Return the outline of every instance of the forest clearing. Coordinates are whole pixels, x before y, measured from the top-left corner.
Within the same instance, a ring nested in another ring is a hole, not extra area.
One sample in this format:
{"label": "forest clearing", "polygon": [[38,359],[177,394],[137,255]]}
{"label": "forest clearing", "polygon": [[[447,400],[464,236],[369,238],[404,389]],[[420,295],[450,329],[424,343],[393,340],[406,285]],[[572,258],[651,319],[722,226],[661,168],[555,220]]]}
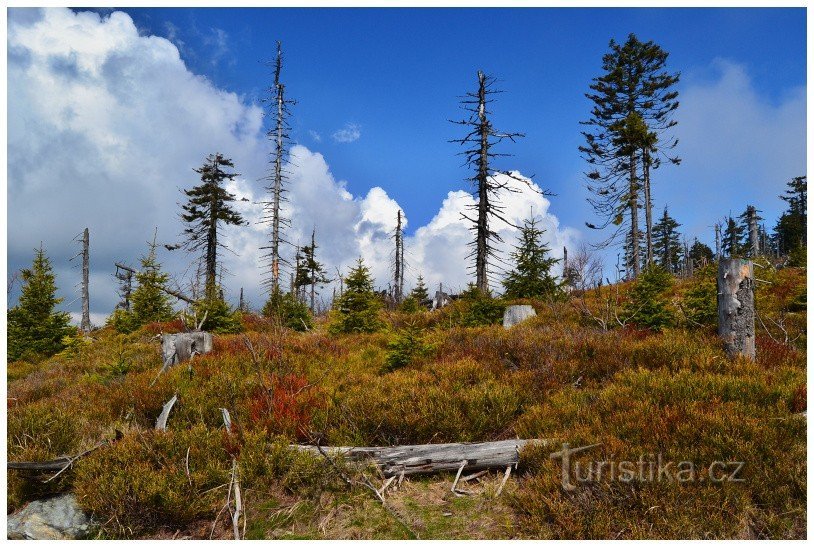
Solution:
{"label": "forest clearing", "polygon": [[[720,11],[528,10],[529,21],[566,18],[571,27],[548,26],[562,45],[542,49],[562,64],[557,71],[515,43],[472,62],[451,59],[469,10],[91,10],[18,8],[9,11],[9,172],[7,314],[7,536],[12,539],[419,539],[803,539],[807,538],[807,184],[804,142],[805,87],[797,84],[806,10],[742,12],[730,25],[776,16],[796,32],[770,33],[764,42],[791,55],[756,75],[760,84],[780,73],[770,101],[742,67],[714,57],[719,96],[700,67],[717,51],[662,26],[673,17],[719,26]],[[240,27],[240,41],[212,23],[197,25],[191,15]],[[390,29],[377,43],[345,31]],[[493,10],[495,21],[522,26],[514,11]],[[725,52],[727,40],[698,28],[697,33]],[[356,183],[333,175],[325,158],[329,150],[337,172],[357,174]],[[637,37],[647,18],[660,42]],[[505,81],[481,68],[481,63],[511,74]],[[741,119],[757,123],[746,140]]]}

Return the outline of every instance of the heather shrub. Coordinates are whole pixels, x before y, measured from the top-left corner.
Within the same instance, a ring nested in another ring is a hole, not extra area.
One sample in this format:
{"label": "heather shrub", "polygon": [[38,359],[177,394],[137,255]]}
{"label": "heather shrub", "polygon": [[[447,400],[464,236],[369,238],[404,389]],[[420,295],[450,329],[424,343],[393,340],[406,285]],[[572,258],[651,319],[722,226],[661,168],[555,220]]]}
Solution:
{"label": "heather shrub", "polygon": [[148,430],[131,434],[111,445],[101,448],[91,457],[81,460],[77,465],[75,488],[80,505],[102,523],[105,530],[118,536],[131,537],[166,526],[179,527],[202,518],[211,519],[225,499],[225,489],[217,487],[228,483],[231,460],[222,445],[222,432],[198,426],[187,430],[159,432]]}
{"label": "heather shrub", "polygon": [[520,375],[513,378],[502,377],[478,363],[463,361],[440,366],[426,365],[420,369],[401,369],[385,376],[373,376],[345,387],[345,391],[334,396],[332,403],[319,420],[323,431],[330,432],[330,441],[335,444],[386,445],[440,442],[473,441],[495,438],[511,431],[513,424],[529,397],[527,377]]}
{"label": "heather shrub", "polygon": [[[61,405],[57,405],[50,401],[41,401],[25,405],[15,405],[9,408],[7,426],[7,456],[9,461],[46,461],[65,455],[71,455],[77,453],[82,442],[82,437],[73,415]],[[8,475],[8,486],[7,497],[9,509],[17,508],[26,502],[63,491],[70,487],[72,472],[63,473],[56,479],[46,483],[41,482],[43,478],[47,478],[53,474],[35,476],[19,471],[10,471]]]}
{"label": "heather shrub", "polygon": [[[790,369],[770,384],[755,365],[746,365],[739,375],[664,371],[629,371],[619,374],[613,383],[597,390],[564,390],[525,413],[516,426],[521,437],[543,437],[577,446],[602,443],[578,458],[582,461],[638,461],[641,456],[648,461],[660,454],[664,461],[692,461],[703,476],[713,461],[743,461],[742,482],[715,483],[696,481],[682,484],[635,479],[631,482],[601,480],[578,486],[576,493],[565,492],[559,481],[560,463],[543,457],[557,448],[534,449],[523,458],[533,472],[522,484],[512,501],[524,535],[545,538],[703,538],[794,537],[804,530],[804,517],[796,509],[805,505],[805,420],[789,415],[789,407],[804,372]],[[731,517],[750,514],[749,521]]]}

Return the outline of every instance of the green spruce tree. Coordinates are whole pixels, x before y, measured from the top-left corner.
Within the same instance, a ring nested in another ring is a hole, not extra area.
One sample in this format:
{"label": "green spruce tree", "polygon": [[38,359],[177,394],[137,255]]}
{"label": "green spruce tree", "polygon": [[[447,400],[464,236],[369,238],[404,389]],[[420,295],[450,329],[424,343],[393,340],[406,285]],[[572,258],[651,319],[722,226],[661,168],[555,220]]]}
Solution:
{"label": "green spruce tree", "polygon": [[344,292],[337,302],[335,316],[329,328],[331,333],[368,333],[380,330],[384,325],[377,315],[382,304],[373,289],[373,282],[369,270],[360,258],[345,279],[345,288]]}
{"label": "green spruce tree", "polygon": [[671,273],[676,273],[678,272],[683,252],[680,237],[680,233],[676,230],[681,225],[669,215],[667,206],[665,206],[662,217],[653,227],[654,237],[654,251],[656,262],[660,266]]}
{"label": "green spruce tree", "polygon": [[738,257],[742,255],[744,248],[743,244],[744,230],[743,226],[738,224],[731,215],[727,219],[722,242],[722,247],[724,255],[730,257]]}
{"label": "green spruce tree", "polygon": [[312,317],[307,305],[302,302],[292,293],[283,293],[276,287],[272,292],[262,311],[264,316],[277,320],[284,326],[293,330],[300,331],[305,331],[311,329],[313,325]]}
{"label": "green spruce tree", "polygon": [[35,253],[32,268],[21,270],[22,292],[17,305],[8,311],[7,324],[7,357],[10,362],[24,357],[34,359],[51,356],[65,348],[63,340],[67,335],[76,334],[76,328],[71,326],[68,313],[57,311],[55,307],[64,300],[56,296],[55,276],[50,262],[41,246]]}
{"label": "green spruce tree", "polygon": [[626,320],[640,327],[648,328],[655,331],[660,331],[674,323],[674,316],[666,295],[673,285],[673,276],[663,268],[657,265],[653,265],[644,269],[631,290],[630,299],[624,307],[623,314]]}
{"label": "green spruce tree", "polygon": [[550,273],[551,267],[560,260],[548,257],[550,250],[542,241],[544,230],[537,227],[537,219],[531,218],[524,221],[524,225],[521,229],[518,244],[510,255],[515,264],[514,268],[503,282],[506,298],[536,298],[553,297],[559,295],[559,287],[557,281]]}
{"label": "green spruce tree", "polygon": [[[125,325],[130,324],[136,327],[152,322],[166,322],[176,317],[169,297],[164,290],[169,279],[169,275],[161,270],[161,266],[156,257],[156,244],[155,239],[149,245],[149,253],[141,258],[141,270],[135,274],[137,286],[132,295],[132,314],[134,321],[130,322],[124,321]],[[125,310],[119,310],[120,314]]]}
{"label": "green spruce tree", "polygon": [[415,287],[412,290],[409,296],[415,300],[420,303],[424,301],[429,299],[429,294],[423,276],[419,273]]}

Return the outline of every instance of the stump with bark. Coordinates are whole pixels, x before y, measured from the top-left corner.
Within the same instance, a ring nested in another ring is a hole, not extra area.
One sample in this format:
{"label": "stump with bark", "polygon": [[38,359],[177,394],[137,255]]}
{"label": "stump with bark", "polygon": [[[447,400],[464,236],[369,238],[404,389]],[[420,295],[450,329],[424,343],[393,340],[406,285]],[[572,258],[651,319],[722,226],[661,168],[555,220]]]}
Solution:
{"label": "stump with bark", "polygon": [[718,316],[718,332],[723,341],[726,352],[729,357],[742,355],[755,360],[755,320],[753,263],[748,260],[738,258],[720,259],[717,282],[718,290],[717,302]]}

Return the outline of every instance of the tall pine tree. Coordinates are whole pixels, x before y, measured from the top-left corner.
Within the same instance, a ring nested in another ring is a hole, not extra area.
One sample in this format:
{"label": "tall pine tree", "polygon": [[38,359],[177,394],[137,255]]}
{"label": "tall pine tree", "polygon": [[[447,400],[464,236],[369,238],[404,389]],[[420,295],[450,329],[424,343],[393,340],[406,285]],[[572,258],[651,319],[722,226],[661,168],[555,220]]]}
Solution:
{"label": "tall pine tree", "polygon": [[677,145],[677,140],[667,135],[676,122],[672,116],[678,107],[677,92],[673,88],[679,79],[679,73],[669,73],[665,68],[668,54],[652,41],[642,42],[631,33],[624,45],[610,40],[610,51],[603,56],[603,74],[594,79],[586,96],[593,102],[591,117],[582,123],[591,128],[583,133],[586,143],[578,148],[592,169],[588,173],[588,189],[594,195],[588,200],[601,221],[597,224],[586,223],[590,228],[601,229],[614,226],[614,231],[603,243],[608,246],[624,236],[628,266],[634,277],[638,275],[642,265],[639,210],[644,207],[645,215],[644,243],[646,264],[652,261],[652,205],[650,177],[651,171],[660,167],[663,158],[676,165],[681,161],[666,154]]}
{"label": "tall pine tree", "polygon": [[201,176],[201,183],[189,190],[183,190],[189,201],[182,206],[183,212],[181,217],[186,226],[184,233],[186,238],[184,244],[189,252],[202,252],[205,266],[205,299],[218,299],[219,293],[217,285],[218,248],[226,248],[219,240],[221,225],[244,225],[244,220],[230,203],[235,201],[235,196],[224,189],[223,182],[232,180],[240,174],[227,170],[235,168],[233,162],[219,153],[208,155],[203,166],[194,170]]}
{"label": "tall pine tree", "polygon": [[67,335],[76,333],[76,329],[70,325],[69,313],[57,311],[55,307],[64,300],[56,296],[55,276],[50,262],[41,245],[36,251],[31,268],[22,270],[20,276],[22,280],[22,291],[17,306],[8,310],[7,325],[7,357],[10,362],[24,357],[38,358],[50,356],[64,349],[63,338]]}

